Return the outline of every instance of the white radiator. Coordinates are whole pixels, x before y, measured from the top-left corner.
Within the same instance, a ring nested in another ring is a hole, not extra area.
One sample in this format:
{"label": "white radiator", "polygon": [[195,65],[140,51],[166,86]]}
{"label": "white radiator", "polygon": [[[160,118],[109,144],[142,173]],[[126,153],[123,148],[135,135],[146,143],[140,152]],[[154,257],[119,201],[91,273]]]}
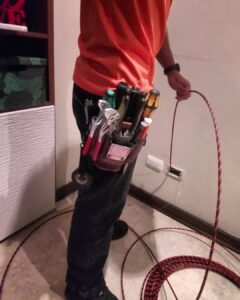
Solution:
{"label": "white radiator", "polygon": [[54,209],[55,205],[55,110],[54,106],[42,107],[0,114],[0,241],[48,212]]}

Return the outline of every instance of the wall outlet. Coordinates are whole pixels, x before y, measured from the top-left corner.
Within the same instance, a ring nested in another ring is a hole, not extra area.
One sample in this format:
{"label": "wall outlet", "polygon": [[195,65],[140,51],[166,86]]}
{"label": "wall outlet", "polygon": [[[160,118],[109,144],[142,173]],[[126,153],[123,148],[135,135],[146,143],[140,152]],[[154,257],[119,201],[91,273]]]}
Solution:
{"label": "wall outlet", "polygon": [[163,171],[164,167],[164,161],[152,155],[148,154],[146,162],[146,166],[151,169],[157,172],[159,172]]}
{"label": "wall outlet", "polygon": [[182,181],[183,177],[185,174],[185,170],[183,170],[175,166],[168,166],[168,176],[176,180],[181,181]]}

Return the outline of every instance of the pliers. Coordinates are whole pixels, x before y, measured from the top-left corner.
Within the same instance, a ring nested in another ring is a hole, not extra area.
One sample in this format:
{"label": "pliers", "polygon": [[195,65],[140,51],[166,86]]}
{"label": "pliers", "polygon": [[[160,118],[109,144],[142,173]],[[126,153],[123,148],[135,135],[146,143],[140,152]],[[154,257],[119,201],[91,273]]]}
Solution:
{"label": "pliers", "polygon": [[97,160],[102,144],[102,140],[104,135],[108,132],[109,132],[110,127],[109,126],[107,122],[105,122],[101,125],[100,129],[97,142],[96,143],[93,150],[92,156],[92,160],[95,161]]}
{"label": "pliers", "polygon": [[111,108],[107,108],[103,110],[102,110],[99,116],[97,117],[93,117],[91,123],[91,129],[84,147],[82,153],[83,156],[86,156],[89,152],[95,132],[98,127],[100,127],[100,130],[97,142],[94,147],[92,157],[93,161],[96,161],[101,147],[102,141],[103,136],[108,132],[111,134],[114,129],[115,131],[116,125],[117,127],[117,122],[120,116],[118,112],[115,110]]}
{"label": "pliers", "polygon": [[91,121],[91,129],[86,142],[84,147],[82,151],[82,155],[85,156],[87,155],[90,149],[92,142],[94,134],[96,130],[101,123],[103,119],[101,118],[93,117]]}

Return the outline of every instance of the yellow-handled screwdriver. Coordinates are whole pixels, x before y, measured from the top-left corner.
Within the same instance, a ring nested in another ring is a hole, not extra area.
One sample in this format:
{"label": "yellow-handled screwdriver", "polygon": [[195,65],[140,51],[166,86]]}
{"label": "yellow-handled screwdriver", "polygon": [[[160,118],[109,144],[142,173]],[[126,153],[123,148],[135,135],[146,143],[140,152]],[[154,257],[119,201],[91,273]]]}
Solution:
{"label": "yellow-handled screwdriver", "polygon": [[143,114],[143,118],[151,118],[153,111],[158,107],[160,99],[160,92],[156,89],[151,89],[149,93],[146,100],[145,104],[145,108]]}

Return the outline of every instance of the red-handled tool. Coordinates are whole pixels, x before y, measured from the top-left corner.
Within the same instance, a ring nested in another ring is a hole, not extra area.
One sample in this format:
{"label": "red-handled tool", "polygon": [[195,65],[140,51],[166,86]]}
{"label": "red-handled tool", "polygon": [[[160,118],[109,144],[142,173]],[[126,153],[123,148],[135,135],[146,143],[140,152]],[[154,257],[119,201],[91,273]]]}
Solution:
{"label": "red-handled tool", "polygon": [[148,118],[144,118],[144,122],[143,120],[141,123],[142,128],[138,136],[138,139],[141,141],[145,139],[148,133],[149,128],[152,122],[152,119]]}
{"label": "red-handled tool", "polygon": [[104,119],[104,120],[101,125],[99,134],[98,139],[94,147],[92,156],[92,160],[95,161],[97,160],[101,147],[102,143],[103,136],[107,133],[109,134],[107,135],[112,135],[113,131],[115,131],[117,127],[119,118],[120,118],[120,115],[117,110],[111,108],[107,108],[103,111]]}
{"label": "red-handled tool", "polygon": [[98,139],[94,147],[92,155],[92,160],[95,161],[97,160],[102,144],[103,137],[108,131],[109,133],[109,125],[106,123],[104,123],[101,127],[99,132]]}
{"label": "red-handled tool", "polygon": [[87,155],[90,149],[92,142],[94,134],[97,128],[101,122],[103,120],[98,120],[97,117],[93,117],[91,121],[91,129],[84,147],[82,151],[82,155],[85,156]]}

